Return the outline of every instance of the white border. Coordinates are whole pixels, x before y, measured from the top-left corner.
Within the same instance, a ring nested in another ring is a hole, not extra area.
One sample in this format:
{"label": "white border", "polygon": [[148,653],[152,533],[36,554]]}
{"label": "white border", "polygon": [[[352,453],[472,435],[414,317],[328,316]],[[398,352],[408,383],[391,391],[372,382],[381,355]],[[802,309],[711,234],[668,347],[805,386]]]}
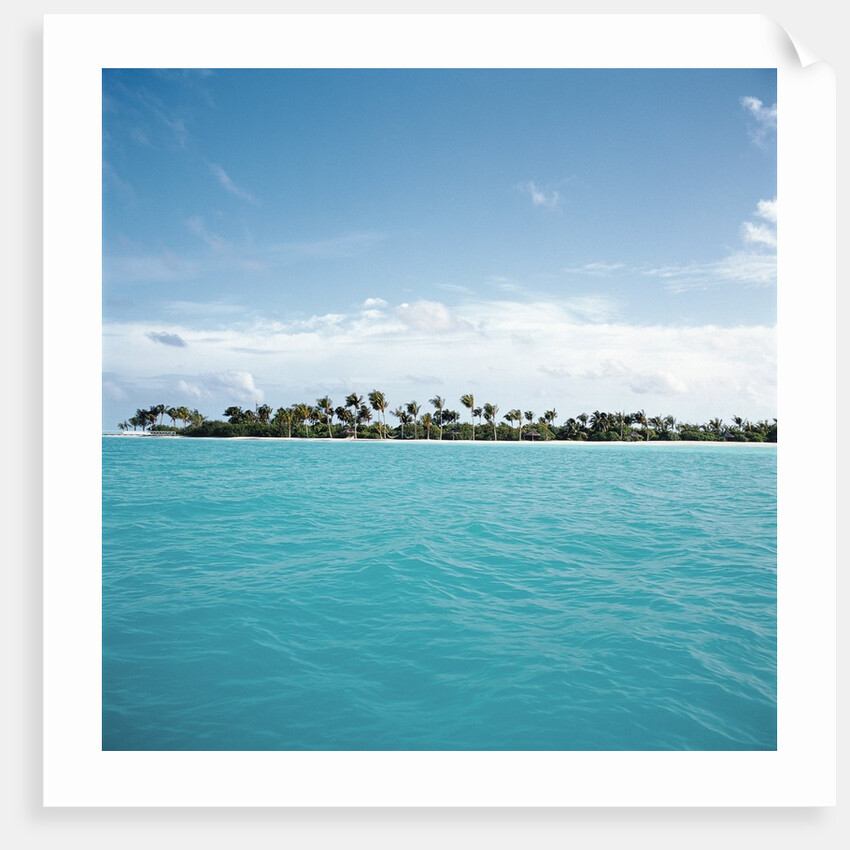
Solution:
{"label": "white border", "polygon": [[827,442],[805,445],[800,423],[813,410],[830,426],[835,420],[835,145],[834,78],[828,66],[816,65],[803,72],[783,30],[761,16],[411,15],[48,15],[45,19],[45,410],[97,409],[100,404],[100,74],[107,67],[777,67],[779,85],[780,381],[779,750],[775,753],[106,753],[100,752],[100,435],[75,434],[71,454],[67,436],[45,430],[44,657],[44,803],[51,806],[449,806],[830,805],[835,803],[835,447]]}

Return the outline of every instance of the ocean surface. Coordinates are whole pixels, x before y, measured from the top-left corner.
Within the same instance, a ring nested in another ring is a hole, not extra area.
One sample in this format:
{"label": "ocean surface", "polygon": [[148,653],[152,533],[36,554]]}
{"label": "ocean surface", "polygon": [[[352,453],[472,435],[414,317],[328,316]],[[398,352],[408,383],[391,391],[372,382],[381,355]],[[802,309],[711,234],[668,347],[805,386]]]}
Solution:
{"label": "ocean surface", "polygon": [[776,447],[755,445],[501,444],[301,440],[295,441],[106,437],[103,441],[102,676],[104,750],[774,750],[776,740]]}

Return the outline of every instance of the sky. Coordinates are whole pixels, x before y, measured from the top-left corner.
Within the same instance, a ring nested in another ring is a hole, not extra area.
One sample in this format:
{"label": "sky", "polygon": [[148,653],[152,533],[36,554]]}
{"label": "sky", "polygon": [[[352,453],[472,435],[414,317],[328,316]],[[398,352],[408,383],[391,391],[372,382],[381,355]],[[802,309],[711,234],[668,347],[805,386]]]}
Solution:
{"label": "sky", "polygon": [[776,417],[776,70],[367,70],[114,70],[103,70],[103,315],[103,429],[108,430],[150,405],[186,406],[218,419],[230,405],[279,407],[382,389],[391,409],[415,399],[425,411],[436,394],[468,417],[458,398],[466,393],[507,410],[558,411],[558,424],[585,411],[639,411],[693,422]]}

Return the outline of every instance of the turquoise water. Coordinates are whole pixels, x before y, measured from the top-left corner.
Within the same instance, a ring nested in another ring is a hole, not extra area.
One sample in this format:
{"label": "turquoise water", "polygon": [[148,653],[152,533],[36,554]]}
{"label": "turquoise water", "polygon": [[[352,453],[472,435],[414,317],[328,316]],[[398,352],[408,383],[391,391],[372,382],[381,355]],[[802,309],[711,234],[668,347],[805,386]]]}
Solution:
{"label": "turquoise water", "polygon": [[406,443],[118,438],[103,439],[103,748],[109,750],[769,750],[776,749],[776,448],[772,446]]}

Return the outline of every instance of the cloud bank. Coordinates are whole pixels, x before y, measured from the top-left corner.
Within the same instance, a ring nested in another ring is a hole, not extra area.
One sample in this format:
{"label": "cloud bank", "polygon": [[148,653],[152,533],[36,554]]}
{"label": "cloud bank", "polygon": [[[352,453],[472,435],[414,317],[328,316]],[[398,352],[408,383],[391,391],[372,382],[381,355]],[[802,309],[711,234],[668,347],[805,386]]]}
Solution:
{"label": "cloud bank", "polygon": [[[430,375],[441,383],[431,390],[452,399],[470,391],[483,401],[531,409],[558,404],[566,417],[589,407],[615,409],[640,408],[697,419],[732,415],[731,406],[751,417],[775,415],[776,328],[758,326],[723,328],[709,325],[691,327],[637,326],[612,319],[610,306],[571,299],[467,301],[453,308],[439,302],[423,300],[393,305],[374,297],[367,308],[283,322],[260,319],[221,329],[189,328],[176,325],[160,333],[192,343],[181,349],[180,374],[176,374],[167,344],[151,347],[148,328],[132,323],[105,325],[104,359],[111,364],[112,394],[145,385],[171,403],[205,403],[210,415],[220,416],[226,405],[268,402],[274,406],[312,400],[326,393],[337,399],[352,391],[384,390],[394,406],[426,390],[410,376]],[[148,343],[144,358],[138,356],[144,341]]]}

